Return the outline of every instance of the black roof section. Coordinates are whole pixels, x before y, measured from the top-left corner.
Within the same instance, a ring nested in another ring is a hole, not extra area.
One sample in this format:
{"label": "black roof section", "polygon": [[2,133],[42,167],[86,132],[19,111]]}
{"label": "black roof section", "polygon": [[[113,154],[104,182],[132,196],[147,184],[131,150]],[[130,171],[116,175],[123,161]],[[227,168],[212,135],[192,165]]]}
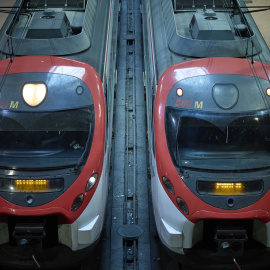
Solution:
{"label": "black roof section", "polygon": [[239,6],[236,0],[231,1],[215,0],[194,1],[188,0],[174,0],[172,1],[162,1],[162,6],[165,18],[164,23],[171,30],[167,32],[167,37],[169,48],[172,52],[181,55],[192,57],[244,57],[248,55],[254,55],[260,53],[262,49],[255,33],[250,26],[245,17],[244,12]]}
{"label": "black roof section", "polygon": [[60,0],[46,0],[40,1],[30,0],[17,0],[13,9],[0,33],[0,51],[5,54],[10,54],[12,44],[13,50],[15,55],[69,55],[81,52],[90,48],[93,29],[95,20],[98,0],[84,1],[74,0],[70,1]]}

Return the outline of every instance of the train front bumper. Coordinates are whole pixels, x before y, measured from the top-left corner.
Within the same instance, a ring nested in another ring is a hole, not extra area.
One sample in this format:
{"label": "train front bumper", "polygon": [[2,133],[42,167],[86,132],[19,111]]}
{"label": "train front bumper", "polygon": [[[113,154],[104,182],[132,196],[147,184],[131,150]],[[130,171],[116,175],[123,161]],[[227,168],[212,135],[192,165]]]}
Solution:
{"label": "train front bumper", "polygon": [[99,216],[96,216],[95,218],[91,220],[88,224],[82,227],[79,227],[79,221],[76,221],[72,224],[68,224],[60,225],[58,229],[58,233],[59,241],[60,243],[65,245],[72,249],[74,251],[82,249],[94,243],[98,238],[101,232],[102,225],[103,225],[101,221]]}
{"label": "train front bumper", "polygon": [[[165,191],[158,176],[157,168],[154,157],[152,155],[151,178],[151,182],[153,206],[154,213],[157,231],[160,238],[164,246],[169,250],[175,253],[184,255],[188,251],[189,251],[199,242],[204,239],[204,229],[206,220],[239,220],[239,213],[226,213],[205,211],[198,206],[198,210],[191,215],[191,221],[185,217],[177,207],[171,200]],[[249,238],[261,244],[266,248],[270,248],[270,222],[267,222],[268,212],[260,208],[260,209],[241,212],[241,219],[251,220],[252,224],[252,230],[249,236]],[[214,239],[215,234],[213,234],[213,242],[218,243],[218,238]],[[195,220],[197,222],[191,222]]]}
{"label": "train front bumper", "polygon": [[[38,265],[43,268],[51,269],[52,268],[74,265],[83,259],[89,256],[98,242],[101,234],[103,222],[102,218],[98,215],[87,224],[80,227],[81,222],[80,218],[71,224],[65,224],[57,226],[57,222],[50,222],[50,217],[46,220],[48,225],[40,223],[17,223],[10,239],[7,237],[9,234],[7,223],[0,223],[1,235],[6,237],[1,239],[2,241],[0,248],[0,264],[8,267],[31,268],[37,268]],[[48,227],[54,227],[53,229],[49,230]]]}
{"label": "train front bumper", "polygon": [[156,225],[159,236],[163,244],[170,250],[176,253],[180,254],[184,254],[184,249],[188,249],[193,247],[197,242],[201,240],[203,234],[202,231],[202,222],[193,223],[186,218],[180,211],[172,202],[166,193],[158,177],[157,169],[154,161],[152,165],[151,175],[152,173],[151,182],[152,194],[156,194],[152,197],[153,203],[153,207]]}

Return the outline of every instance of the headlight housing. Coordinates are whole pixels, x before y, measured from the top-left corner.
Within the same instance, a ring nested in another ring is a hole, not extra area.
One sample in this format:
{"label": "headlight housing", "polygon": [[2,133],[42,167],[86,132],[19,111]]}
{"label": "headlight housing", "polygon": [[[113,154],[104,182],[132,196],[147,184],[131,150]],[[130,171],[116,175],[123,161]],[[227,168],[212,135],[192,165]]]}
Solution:
{"label": "headlight housing", "polygon": [[86,188],[85,189],[87,193],[90,189],[92,189],[96,182],[98,178],[98,174],[96,173],[94,173],[89,179],[86,185]]}

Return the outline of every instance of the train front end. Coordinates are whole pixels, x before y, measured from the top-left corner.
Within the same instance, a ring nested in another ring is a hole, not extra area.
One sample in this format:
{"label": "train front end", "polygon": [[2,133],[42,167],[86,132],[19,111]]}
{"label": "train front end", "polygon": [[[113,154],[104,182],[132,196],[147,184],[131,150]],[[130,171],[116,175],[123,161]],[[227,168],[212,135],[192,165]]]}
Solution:
{"label": "train front end", "polygon": [[238,258],[243,265],[249,265],[258,259],[258,250],[264,250],[270,246],[270,193],[270,162],[269,158],[270,144],[270,126],[269,105],[270,100],[269,65],[242,59],[228,58],[206,58],[174,65],[166,70],[159,81],[156,96],[154,112],[154,138],[155,144],[153,148],[151,170],[154,213],[158,232],[162,242],[171,253],[194,257],[191,263],[199,262],[196,269],[204,266],[203,256],[215,262],[219,257],[227,264],[233,264],[232,257]]}
{"label": "train front end", "polygon": [[85,251],[91,249],[99,239],[104,221],[108,184],[108,171],[104,169],[105,133],[105,108],[102,84],[95,70],[90,66],[80,62],[57,57],[43,56],[26,56],[13,59],[2,60],[0,64],[1,97],[0,102],[1,127],[0,192],[0,256],[7,265],[18,265],[22,267],[37,267],[36,264],[48,267],[69,264],[74,261],[74,255],[78,257]]}

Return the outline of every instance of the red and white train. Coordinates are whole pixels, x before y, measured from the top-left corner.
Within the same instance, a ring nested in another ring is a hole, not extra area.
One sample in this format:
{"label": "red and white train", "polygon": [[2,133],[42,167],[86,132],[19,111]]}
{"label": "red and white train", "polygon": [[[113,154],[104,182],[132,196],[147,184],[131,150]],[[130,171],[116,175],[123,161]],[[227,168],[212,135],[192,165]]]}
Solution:
{"label": "red and white train", "polygon": [[[269,262],[267,250],[270,246],[270,164],[269,160],[270,142],[270,119],[269,115],[270,103],[270,58],[269,49],[243,0],[187,1],[148,0],[143,3],[143,23],[145,58],[145,81],[147,101],[148,133],[152,199],[156,227],[161,241],[168,251],[174,255],[186,265],[200,269],[234,269],[234,267],[251,267],[256,262],[256,269]],[[251,11],[261,11],[262,7],[256,7]]]}
{"label": "red and white train", "polygon": [[116,35],[118,1],[112,0],[92,1],[35,1],[17,0],[0,33],[0,116],[1,141],[0,166],[0,262],[9,266],[32,267],[51,267],[70,265],[77,259],[81,259],[93,248],[100,238],[106,213],[111,146],[115,67]]}

